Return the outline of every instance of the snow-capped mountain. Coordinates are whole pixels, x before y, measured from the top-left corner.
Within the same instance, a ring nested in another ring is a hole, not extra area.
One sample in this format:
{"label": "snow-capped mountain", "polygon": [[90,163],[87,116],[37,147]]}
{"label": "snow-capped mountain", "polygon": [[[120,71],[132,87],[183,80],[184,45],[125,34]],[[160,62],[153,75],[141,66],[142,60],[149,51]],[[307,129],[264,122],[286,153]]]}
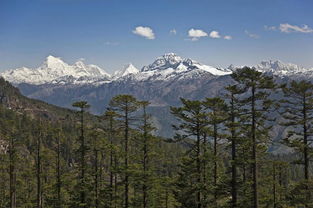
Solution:
{"label": "snow-capped mountain", "polygon": [[[134,65],[130,64],[126,65],[123,69],[116,71],[112,76],[99,67],[91,64],[85,64],[81,59],[72,65],[66,63],[60,58],[49,55],[40,67],[33,69],[23,67],[16,69],[10,70],[0,73],[0,75],[13,84],[18,84],[25,83],[33,85],[42,85],[47,84],[62,85],[66,84],[75,85],[100,85],[117,81],[120,83],[125,80],[140,81],[150,80],[151,81],[170,81],[184,79],[193,79],[201,77],[205,74],[209,76],[222,76],[231,74],[237,67],[232,65],[225,69],[205,65],[188,58],[183,58],[173,53],[169,53],[157,58],[153,63],[143,67],[139,71]],[[254,67],[259,71],[279,76],[297,77],[313,78],[313,69],[306,69],[294,64],[284,63],[280,61],[263,61]]]}
{"label": "snow-capped mountain", "polygon": [[141,81],[150,79],[155,80],[168,80],[173,78],[186,79],[198,76],[204,73],[208,73],[214,76],[218,76],[230,74],[232,71],[228,69],[217,69],[217,68],[201,64],[191,59],[184,59],[173,53],[169,53],[157,58],[152,64],[145,66],[139,71],[134,65],[130,64],[126,65],[122,70],[115,72],[112,76],[96,65],[88,65],[80,60],[72,65],[67,64],[60,58],[52,56],[48,56],[43,64],[36,69],[32,69],[24,67],[3,72],[0,75],[13,84],[18,84],[25,83],[34,85],[51,84],[88,84],[99,85],[118,80],[121,81],[130,78],[134,80]]}
{"label": "snow-capped mountain", "polygon": [[201,64],[193,60],[188,58],[184,59],[174,53],[169,53],[159,57],[151,64],[147,66],[145,66],[141,69],[141,73],[158,74],[165,76],[165,77],[173,73],[176,75],[179,74],[191,72],[200,71],[208,72],[213,75],[219,76],[226,75],[231,73],[233,72],[227,69],[217,69],[217,68]]}
{"label": "snow-capped mountain", "polygon": [[88,65],[80,60],[72,65],[66,63],[60,58],[49,55],[46,59],[42,65],[37,68],[33,69],[28,68],[24,67],[3,72],[0,75],[10,82],[16,84],[25,83],[37,85],[44,84],[70,84],[68,83],[76,84],[80,84],[93,82],[106,81],[111,78],[110,74],[106,73],[103,69],[95,65]]}
{"label": "snow-capped mountain", "polygon": [[306,69],[303,67],[299,66],[295,64],[288,63],[284,63],[281,61],[275,61],[269,60],[271,61],[263,61],[255,67],[257,70],[265,73],[269,73],[275,75],[283,77],[287,76],[290,77],[300,77],[313,78],[313,68],[311,69]]}
{"label": "snow-capped mountain", "polygon": [[123,77],[133,74],[135,74],[139,73],[139,70],[131,63],[128,64],[121,70],[114,72],[113,78],[117,79]]}
{"label": "snow-capped mountain", "polygon": [[[180,100],[181,97],[193,100],[203,99],[207,97],[218,96],[223,93],[224,87],[233,83],[232,79],[229,75],[238,68],[232,65],[226,69],[221,69],[214,67],[201,64],[191,59],[185,59],[173,53],[169,53],[159,57],[149,65],[143,67],[139,70],[131,64],[127,65],[112,76],[108,74],[100,68],[94,65],[86,65],[81,60],[71,65],[67,64],[59,58],[49,56],[41,66],[35,69],[21,68],[4,72],[1,75],[20,89],[25,96],[42,100],[49,103],[64,107],[70,108],[73,102],[79,100],[86,100],[91,105],[90,112],[98,114],[102,114],[113,96],[121,94],[129,94],[134,96],[140,100],[148,100],[151,104],[151,114],[156,117],[155,122],[160,127],[160,131],[165,136],[172,133],[171,124],[175,122],[170,115],[169,106],[176,106],[181,105]],[[286,64],[280,61],[264,61],[259,64],[254,66],[257,70],[282,77],[290,77],[290,79],[301,76],[313,81],[313,69],[306,69],[293,64]]]}

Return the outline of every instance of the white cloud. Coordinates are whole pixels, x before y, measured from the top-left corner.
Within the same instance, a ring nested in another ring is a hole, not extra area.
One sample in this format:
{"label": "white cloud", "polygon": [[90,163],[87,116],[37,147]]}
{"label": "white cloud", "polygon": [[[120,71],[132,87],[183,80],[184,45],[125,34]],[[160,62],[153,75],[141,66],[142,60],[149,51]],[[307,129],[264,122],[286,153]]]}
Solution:
{"label": "white cloud", "polygon": [[188,36],[192,39],[190,40],[195,41],[199,40],[199,38],[203,37],[207,37],[208,35],[205,31],[198,29],[192,29],[194,28],[190,29],[188,32]]}
{"label": "white cloud", "polygon": [[275,31],[277,29],[276,26],[269,26],[265,25],[264,28],[266,30],[271,31]]}
{"label": "white cloud", "polygon": [[155,39],[155,36],[153,30],[149,27],[139,26],[134,29],[136,30],[131,31],[135,34],[146,38],[147,39],[151,39],[149,40]]}
{"label": "white cloud", "polygon": [[295,25],[291,25],[287,23],[283,23],[285,24],[280,24],[279,29],[281,32],[286,33],[296,32],[305,33],[313,33],[313,29],[311,28],[307,25],[299,26]]}
{"label": "white cloud", "polygon": [[258,39],[260,36],[256,34],[251,33],[247,30],[245,30],[245,34],[249,36],[251,38]]}
{"label": "white cloud", "polygon": [[223,37],[225,38],[223,39],[227,40],[231,40],[232,38],[232,36],[227,35]]}
{"label": "white cloud", "polygon": [[221,37],[218,31],[211,31],[210,35],[208,35],[212,38],[220,38]]}
{"label": "white cloud", "polygon": [[172,29],[171,31],[170,29],[170,34],[174,35],[178,34],[177,33],[176,29]]}

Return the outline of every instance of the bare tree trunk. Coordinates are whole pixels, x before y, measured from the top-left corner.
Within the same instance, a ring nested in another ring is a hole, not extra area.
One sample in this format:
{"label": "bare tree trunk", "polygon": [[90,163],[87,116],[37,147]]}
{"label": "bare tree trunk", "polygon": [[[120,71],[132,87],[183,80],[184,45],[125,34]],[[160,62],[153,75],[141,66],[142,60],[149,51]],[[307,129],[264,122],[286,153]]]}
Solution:
{"label": "bare tree trunk", "polygon": [[213,176],[214,181],[213,181],[215,189],[214,187],[214,203],[216,208],[217,206],[217,189],[216,191],[217,181],[218,174],[217,165],[217,138],[218,140],[217,135],[217,127],[215,123],[213,126],[214,130],[213,128],[214,133],[213,131],[214,145],[214,171]]}
{"label": "bare tree trunk", "polygon": [[252,184],[253,196],[253,208],[258,208],[259,203],[258,202],[258,188],[257,163],[257,152],[256,135],[256,131],[255,108],[255,88],[253,85],[252,90],[251,105],[252,121],[251,125],[252,143],[252,153],[251,157],[252,161],[253,182]]}
{"label": "bare tree trunk", "polygon": [[57,208],[61,208],[61,180],[60,163],[60,131],[57,138],[57,162],[56,160],[57,164],[56,173],[57,179],[56,177],[57,181]]}
{"label": "bare tree trunk", "polygon": [[124,184],[125,182],[125,208],[128,208],[129,206],[129,182],[128,165],[128,147],[129,133],[129,129],[128,112],[128,104],[126,104],[125,115],[125,133],[124,137],[125,141],[125,145],[124,149],[125,155],[124,161],[125,169],[126,172],[125,173]]}
{"label": "bare tree trunk", "polygon": [[16,181],[15,164],[15,146],[14,137],[12,136],[10,140],[9,153],[9,164],[10,188],[10,207],[12,208],[16,208]]}
{"label": "bare tree trunk", "polygon": [[276,196],[276,169],[275,162],[273,162],[273,208],[276,208],[277,207]]}
{"label": "bare tree trunk", "polygon": [[40,120],[39,129],[39,134],[37,138],[37,165],[36,169],[37,187],[37,208],[42,208],[42,198],[41,175],[41,153],[40,155],[41,149],[41,135],[42,137],[41,128],[41,122]]}
{"label": "bare tree trunk", "polygon": [[236,208],[237,206],[237,168],[236,144],[237,146],[236,142],[235,129],[234,131],[235,125],[234,127],[235,121],[235,111],[234,100],[234,96],[232,93],[231,98],[231,149],[232,161],[232,165],[231,170],[232,168],[232,172],[231,187],[232,185],[231,191],[232,197],[231,204],[232,208]]}

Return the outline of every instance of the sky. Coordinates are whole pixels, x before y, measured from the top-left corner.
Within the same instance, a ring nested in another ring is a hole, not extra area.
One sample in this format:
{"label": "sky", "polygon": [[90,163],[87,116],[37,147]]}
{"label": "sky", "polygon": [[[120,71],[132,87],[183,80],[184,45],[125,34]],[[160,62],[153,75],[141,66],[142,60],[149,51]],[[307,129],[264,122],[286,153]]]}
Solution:
{"label": "sky", "polygon": [[205,64],[218,67],[226,67],[231,64],[238,66],[256,64],[263,60],[279,60],[313,69],[313,0],[307,0],[0,0],[0,71],[24,66],[33,68],[39,66],[45,59],[49,55],[60,57],[66,62],[71,64],[80,59],[84,59],[86,63],[95,64],[110,72],[120,69],[126,64],[131,62],[138,68],[151,63],[158,57],[166,53],[173,52],[182,57],[191,58]]}

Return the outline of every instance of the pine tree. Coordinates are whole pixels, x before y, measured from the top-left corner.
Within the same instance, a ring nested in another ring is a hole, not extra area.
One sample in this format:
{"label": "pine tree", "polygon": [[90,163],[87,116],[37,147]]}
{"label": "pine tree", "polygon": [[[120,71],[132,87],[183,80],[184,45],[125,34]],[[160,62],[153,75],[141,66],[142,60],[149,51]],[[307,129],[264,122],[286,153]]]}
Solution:
{"label": "pine tree", "polygon": [[[61,127],[60,127],[56,129],[55,134],[56,143],[55,146],[56,160],[55,175],[56,181],[55,185],[56,191],[55,189],[56,195],[56,200],[55,207],[57,208],[61,208],[63,204],[63,201],[61,195],[62,186],[62,182],[61,163],[61,144],[62,146],[61,139],[61,131],[62,131]],[[60,125],[59,123],[58,125]]]}
{"label": "pine tree", "polygon": [[218,141],[223,138],[223,136],[221,132],[220,133],[222,127],[222,123],[227,120],[228,116],[226,112],[227,112],[227,106],[224,101],[223,99],[216,97],[214,98],[206,98],[206,99],[203,103],[203,104],[208,111],[208,124],[210,129],[209,134],[213,139],[213,154],[214,158],[213,163],[213,175],[214,197],[214,206],[217,207],[218,193],[218,177],[219,179],[218,172],[218,161],[220,157],[219,155],[218,148]]}
{"label": "pine tree", "polygon": [[40,129],[42,128],[41,119],[38,126],[38,134],[36,138],[36,149],[37,147],[36,156],[36,173],[37,193],[37,197],[36,201],[37,205],[37,208],[42,208],[42,191],[41,170],[41,146],[42,146],[41,142],[43,134],[42,130]]}
{"label": "pine tree", "polygon": [[85,174],[86,168],[85,159],[86,151],[85,140],[85,136],[84,129],[85,131],[84,122],[84,113],[86,109],[90,107],[88,103],[85,101],[81,101],[73,103],[73,107],[81,108],[80,109],[80,120],[81,124],[80,129],[81,134],[80,137],[80,151],[81,155],[80,160],[80,173],[81,171],[80,178],[80,186],[81,191],[80,196],[80,206],[83,207],[87,207],[86,202],[86,192],[85,188],[86,184]]}
{"label": "pine tree", "polygon": [[229,134],[228,139],[230,141],[231,145],[231,207],[234,208],[238,207],[238,184],[237,180],[238,176],[237,175],[238,153],[238,149],[240,133],[240,125],[239,120],[240,112],[239,110],[241,106],[237,97],[237,95],[241,93],[239,89],[234,85],[230,85],[225,88],[227,92],[225,96],[228,107],[228,119],[225,124],[227,130]]}
{"label": "pine tree", "polygon": [[243,96],[242,95],[241,102],[246,105],[242,107],[244,111],[245,115],[244,122],[249,128],[246,136],[250,138],[251,146],[251,158],[252,188],[252,208],[259,208],[258,168],[258,160],[257,149],[259,143],[264,144],[268,138],[268,128],[265,121],[267,120],[266,113],[268,113],[273,104],[269,97],[271,90],[275,88],[275,84],[272,77],[268,76],[257,71],[253,68],[245,67],[236,70],[231,76],[237,83],[239,88],[242,92]]}
{"label": "pine tree", "polygon": [[117,176],[116,175],[116,171],[114,167],[114,163],[116,160],[117,154],[115,146],[114,141],[118,132],[116,121],[117,114],[113,111],[109,109],[107,109],[103,116],[106,122],[106,129],[105,129],[107,133],[109,141],[109,168],[110,174],[109,172],[110,177],[109,188],[109,208],[113,208],[116,204],[116,199],[115,201],[116,195],[116,191],[113,190],[116,189],[117,185],[116,180]]}
{"label": "pine tree", "polygon": [[[15,129],[13,123],[12,127],[13,127],[12,131],[13,130],[11,137],[10,135],[9,148],[9,171],[10,189],[10,208],[16,208],[16,168],[17,152],[16,148],[17,138],[16,138],[18,135],[17,131],[21,129]],[[21,121],[19,120],[21,119],[17,118],[19,122]]]}
{"label": "pine tree", "polygon": [[155,153],[154,149],[155,143],[155,139],[153,135],[152,136],[152,132],[155,128],[152,126],[151,119],[151,115],[147,113],[147,108],[150,103],[146,101],[139,102],[142,111],[142,115],[140,116],[139,135],[137,143],[139,144],[139,152],[140,154],[139,163],[141,167],[140,175],[139,173],[141,184],[142,198],[141,203],[143,208],[149,207],[149,199],[152,199],[152,196],[150,194],[152,187],[152,166],[153,154]]}
{"label": "pine tree", "polygon": [[[191,139],[195,139],[195,143],[192,142],[189,155],[192,159],[191,160],[187,158],[185,163],[181,164],[186,167],[181,170],[186,172],[181,174],[180,181],[185,177],[190,177],[189,180],[195,179],[194,184],[190,184],[189,190],[194,189],[195,193],[194,199],[192,198],[193,194],[186,190],[178,190],[178,200],[182,203],[182,207],[186,207],[191,206],[199,208],[203,207],[202,198],[203,187],[202,178],[201,155],[201,137],[204,131],[207,124],[206,117],[205,107],[201,101],[193,101],[180,98],[183,105],[182,107],[171,107],[171,112],[180,122],[179,126],[173,126],[178,132],[176,136],[179,140]],[[180,184],[180,189],[189,188],[183,185],[185,184]],[[185,197],[191,197],[187,202]],[[189,166],[190,170],[185,166]]]}
{"label": "pine tree", "polygon": [[[282,100],[283,110],[282,115],[285,120],[282,124],[287,127],[291,128],[288,134],[284,140],[284,144],[292,148],[303,155],[303,159],[301,161],[297,161],[303,166],[304,179],[308,184],[310,179],[309,169],[310,161],[313,150],[311,145],[313,140],[312,139],[313,133],[312,129],[313,115],[313,85],[311,82],[302,80],[303,81],[292,81],[289,86],[284,86],[283,91],[286,98]],[[306,192],[306,200],[309,204],[310,199],[310,192],[309,188],[305,186]],[[308,204],[306,204],[307,208]]]}
{"label": "pine tree", "polygon": [[122,127],[124,131],[124,186],[124,207],[127,208],[129,207],[129,183],[130,185],[129,178],[129,149],[130,133],[130,129],[135,119],[134,113],[138,110],[139,106],[138,101],[133,96],[129,95],[120,95],[113,97],[109,104],[111,110],[115,112],[118,116],[122,123]]}

